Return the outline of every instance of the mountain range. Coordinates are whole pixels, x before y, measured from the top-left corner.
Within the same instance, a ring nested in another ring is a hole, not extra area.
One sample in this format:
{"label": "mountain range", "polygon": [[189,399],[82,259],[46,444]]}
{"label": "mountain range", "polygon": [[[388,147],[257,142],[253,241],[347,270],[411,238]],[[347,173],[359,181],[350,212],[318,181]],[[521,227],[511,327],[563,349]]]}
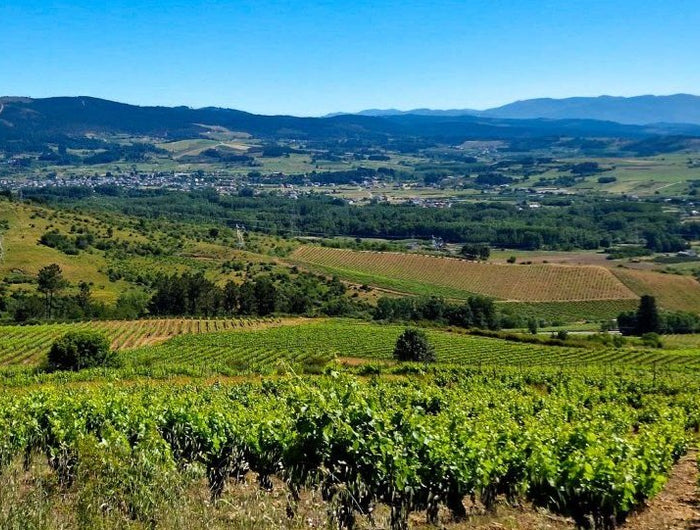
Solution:
{"label": "mountain range", "polygon": [[611,121],[623,124],[642,125],[665,123],[700,124],[700,96],[684,94],[665,96],[648,95],[632,97],[601,96],[597,97],[575,97],[562,99],[542,98],[517,101],[506,105],[485,110],[463,109],[435,110],[422,108],[403,111],[392,109],[369,109],[356,113],[357,115],[372,116],[420,115],[427,116],[473,116],[512,119],[586,119]]}
{"label": "mountain range", "polygon": [[568,137],[601,137],[639,139],[656,136],[700,136],[700,98],[696,96],[673,96],[626,98],[574,98],[567,100],[528,100],[485,111],[367,111],[359,114],[346,114],[320,118],[258,115],[238,110],[213,107],[202,108],[137,106],[89,97],[60,97],[37,99],[18,97],[0,97],[0,145],[55,143],[62,138],[86,137],[103,134],[127,134],[173,139],[192,138],[206,135],[214,127],[222,127],[230,131],[245,132],[264,139],[299,139],[317,141],[353,139],[362,142],[420,141],[458,143],[471,139],[522,139]]}

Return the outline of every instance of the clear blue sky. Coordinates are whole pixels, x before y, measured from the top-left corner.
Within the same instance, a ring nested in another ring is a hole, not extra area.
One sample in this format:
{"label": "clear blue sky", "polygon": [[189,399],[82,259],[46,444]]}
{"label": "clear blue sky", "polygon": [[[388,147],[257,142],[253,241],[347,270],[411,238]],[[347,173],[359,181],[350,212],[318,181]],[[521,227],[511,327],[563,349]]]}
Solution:
{"label": "clear blue sky", "polygon": [[356,0],[321,1],[113,0],[70,1],[6,0],[0,3],[0,94],[37,96],[86,95],[139,104],[231,107],[261,113],[310,115],[375,108],[485,108],[532,97],[700,93],[700,0],[548,0],[376,1]]}

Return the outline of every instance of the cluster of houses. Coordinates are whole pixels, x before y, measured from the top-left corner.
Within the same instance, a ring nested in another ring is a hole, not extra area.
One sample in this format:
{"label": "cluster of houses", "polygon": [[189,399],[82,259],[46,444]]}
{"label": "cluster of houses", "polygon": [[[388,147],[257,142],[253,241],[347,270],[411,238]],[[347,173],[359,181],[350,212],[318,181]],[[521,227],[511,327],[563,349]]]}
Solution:
{"label": "cluster of houses", "polygon": [[12,189],[27,188],[77,187],[95,188],[109,186],[133,189],[155,188],[184,191],[213,187],[222,192],[232,192],[241,186],[232,179],[220,179],[213,176],[182,172],[124,172],[115,174],[111,173],[103,175],[84,175],[76,174],[58,175],[54,174],[44,175],[32,175],[21,179],[15,178],[0,178],[0,188]]}

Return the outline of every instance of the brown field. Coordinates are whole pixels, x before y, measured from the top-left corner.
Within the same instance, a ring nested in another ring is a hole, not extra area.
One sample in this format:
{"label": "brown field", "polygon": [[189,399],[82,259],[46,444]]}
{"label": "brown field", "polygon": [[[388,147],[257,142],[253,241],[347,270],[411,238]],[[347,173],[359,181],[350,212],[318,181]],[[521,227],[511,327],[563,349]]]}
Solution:
{"label": "brown field", "polygon": [[622,282],[607,268],[598,266],[574,266],[547,264],[534,264],[530,265],[479,263],[456,259],[414,254],[367,252],[309,246],[302,246],[292,254],[291,259],[295,262],[323,272],[334,274],[349,281],[361,282],[383,288],[417,294],[436,294],[461,299],[470,294],[481,294],[501,300],[536,302],[559,301],[624,300],[637,298],[637,294]]}
{"label": "brown field", "polygon": [[650,294],[656,298],[661,308],[671,310],[678,310],[700,312],[700,285],[693,277],[636,270],[617,268],[612,271],[626,286],[638,295]]}

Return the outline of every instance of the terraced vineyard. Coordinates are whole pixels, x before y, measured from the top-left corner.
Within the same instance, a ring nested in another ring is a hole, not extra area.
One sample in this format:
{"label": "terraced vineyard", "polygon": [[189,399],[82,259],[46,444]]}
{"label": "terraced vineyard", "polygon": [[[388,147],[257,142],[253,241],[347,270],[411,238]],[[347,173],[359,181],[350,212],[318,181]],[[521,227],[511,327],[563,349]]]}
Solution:
{"label": "terraced vineyard", "polygon": [[634,300],[638,296],[619,280],[607,268],[595,266],[570,266],[543,264],[527,265],[507,265],[469,262],[463,260],[414,254],[367,252],[309,246],[302,246],[293,253],[291,258],[294,262],[325,273],[335,274],[344,279],[408,293],[423,295],[436,294],[452,298],[464,299],[472,294],[480,294],[503,300],[534,302],[612,300]]}
{"label": "terraced vineyard", "polygon": [[616,268],[614,273],[627,287],[638,295],[649,294],[654,296],[661,307],[668,310],[678,310],[696,312],[700,312],[700,284],[691,276],[684,276],[669,274],[663,274],[647,271]]}
{"label": "terraced vineyard", "polygon": [[[390,360],[398,335],[406,328],[394,325],[388,326],[340,320],[336,321],[321,321],[249,331],[214,333],[198,336],[183,336],[172,339],[158,346],[135,350],[126,356],[131,364],[150,366],[197,366],[208,369],[248,373],[256,372],[268,373],[283,364],[302,367],[307,364],[321,364],[334,358],[352,363],[368,359]],[[634,349],[575,348],[523,343],[445,331],[429,330],[428,335],[440,362],[465,365],[571,365],[619,363],[636,366],[658,366],[700,368],[700,351],[691,349],[674,351]]]}
{"label": "terraced vineyard", "polygon": [[178,335],[206,333],[220,331],[257,328],[283,323],[278,319],[220,319],[216,320],[196,319],[152,319],[133,321],[110,321],[24,326],[0,326],[0,365],[31,364],[36,362],[47,353],[54,340],[70,330],[81,329],[95,329],[104,331],[109,338],[113,349],[123,350],[156,344]]}

